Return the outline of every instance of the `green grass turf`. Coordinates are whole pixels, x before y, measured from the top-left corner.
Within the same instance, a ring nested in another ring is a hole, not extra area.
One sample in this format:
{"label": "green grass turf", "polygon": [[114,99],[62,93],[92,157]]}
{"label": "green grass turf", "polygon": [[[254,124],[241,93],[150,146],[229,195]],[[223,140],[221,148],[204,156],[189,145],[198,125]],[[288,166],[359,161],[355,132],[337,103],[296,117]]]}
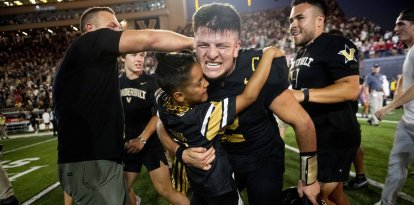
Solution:
{"label": "green grass turf", "polygon": [[[55,137],[51,136],[34,136],[36,137],[19,138],[1,141],[4,146],[3,166],[8,166],[15,165],[11,168],[8,168],[7,171],[11,177],[18,173],[28,170],[36,166],[45,166],[15,179],[12,183],[17,196],[22,202],[27,200],[47,187],[57,182],[57,141]],[[372,127],[367,124],[366,119],[361,119],[362,139],[362,143],[365,153],[365,163],[366,175],[373,180],[383,183],[387,172],[388,154],[392,146],[396,124],[383,122],[380,127]],[[144,167],[142,172],[133,188],[142,199],[142,204],[167,205],[169,204],[157,194],[153,187],[147,171]],[[380,196],[381,190],[370,185],[369,187],[354,191],[345,191],[352,205],[370,205],[379,200]],[[284,187],[295,186],[298,180],[298,154],[286,149],[286,157],[285,164],[286,168],[284,180]],[[34,203],[36,205],[63,205],[63,200],[62,188],[58,187]],[[409,176],[402,191],[412,196],[414,195],[414,176]],[[293,131],[290,127],[287,132],[286,143],[291,146],[296,147]],[[392,114],[387,116],[386,120],[398,120],[401,116],[401,111],[398,110]],[[399,199],[397,204],[407,205],[412,203]],[[16,160],[29,159],[33,161],[26,160],[27,164],[18,164]],[[247,197],[245,191],[241,193],[246,205],[247,203]],[[8,151],[23,147],[33,145],[33,146],[11,152]],[[414,171],[414,164],[409,169],[409,171]]]}

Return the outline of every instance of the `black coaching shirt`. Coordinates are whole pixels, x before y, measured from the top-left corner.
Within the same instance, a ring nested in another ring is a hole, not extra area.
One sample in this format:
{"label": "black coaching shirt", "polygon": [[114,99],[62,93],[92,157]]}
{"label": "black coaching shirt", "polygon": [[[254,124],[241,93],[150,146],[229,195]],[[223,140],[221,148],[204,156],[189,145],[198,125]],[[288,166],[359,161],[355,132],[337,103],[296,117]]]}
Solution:
{"label": "black coaching shirt", "polygon": [[[318,37],[309,45],[302,47],[298,52],[294,64],[290,70],[290,79],[293,89],[298,90],[304,88],[322,88],[334,84],[335,81],[348,76],[359,75],[358,52],[356,46],[346,38],[336,35],[324,33]],[[303,102],[302,105],[309,114],[315,125],[318,143],[318,149],[347,148],[358,147],[360,143],[360,132],[358,123],[355,114],[352,109],[352,101],[345,102],[326,104],[319,103]]]}
{"label": "black coaching shirt", "polygon": [[163,123],[168,133],[183,147],[202,147],[209,148],[213,146],[216,152],[216,159],[211,163],[212,168],[206,171],[190,166],[186,166],[187,176],[190,182],[191,187],[194,192],[203,196],[218,196],[232,191],[236,189],[235,183],[231,176],[233,172],[230,163],[217,135],[223,132],[223,128],[234,121],[235,115],[235,97],[227,98],[217,102],[203,103],[190,107],[185,107],[179,111],[175,112],[167,105],[171,105],[171,101],[169,95],[162,91],[157,97],[157,107],[159,116]]}
{"label": "black coaching shirt", "polygon": [[[272,101],[286,89],[289,87],[288,77],[288,70],[286,61],[283,57],[273,60],[271,72],[266,83],[255,102],[239,114],[232,124],[228,126],[222,135],[223,145],[228,154],[235,172],[243,172],[255,170],[266,157],[271,156],[275,156],[284,157],[284,143],[279,134],[278,127],[272,112],[268,109]],[[210,101],[216,101],[224,98],[241,94],[253,72],[258,65],[262,55],[262,51],[253,49],[243,50],[239,50],[239,54],[236,60],[235,70],[228,76],[222,79],[216,80],[209,80],[208,92]]]}
{"label": "black coaching shirt", "polygon": [[66,52],[65,56],[58,69],[53,88],[53,95],[55,102],[58,125],[58,163],[77,162],[91,160],[111,160],[120,161],[121,159],[124,122],[123,117],[123,112],[120,95],[117,62],[117,58],[119,55],[119,44],[121,32],[114,31],[109,29],[103,28],[95,31],[86,33],[74,40]]}
{"label": "black coaching shirt", "polygon": [[120,82],[121,96],[124,110],[125,120],[125,140],[129,140],[135,138],[139,136],[145,128],[155,112],[153,108],[155,104],[155,99],[154,94],[157,89],[154,77],[153,77],[144,73],[137,78],[138,79],[130,80],[124,73],[120,78]]}

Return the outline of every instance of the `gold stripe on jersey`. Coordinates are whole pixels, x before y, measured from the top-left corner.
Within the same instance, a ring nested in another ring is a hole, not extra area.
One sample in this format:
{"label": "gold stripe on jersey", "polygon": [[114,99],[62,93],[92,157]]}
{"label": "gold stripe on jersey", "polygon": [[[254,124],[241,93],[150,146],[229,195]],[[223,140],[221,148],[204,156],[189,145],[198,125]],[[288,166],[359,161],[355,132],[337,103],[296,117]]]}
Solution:
{"label": "gold stripe on jersey", "polygon": [[222,137],[222,140],[234,143],[243,142],[245,141],[245,137],[240,133],[230,133],[232,134],[228,133],[235,130],[239,127],[239,119],[237,116],[236,118],[233,123],[234,124],[229,125],[226,129],[228,134],[224,134]]}
{"label": "gold stripe on jersey", "polygon": [[172,176],[171,179],[173,187],[173,188],[182,193],[185,195],[187,194],[189,188],[189,184],[185,167],[181,162],[174,157],[174,161],[172,166],[171,175]]}
{"label": "gold stripe on jersey", "polygon": [[207,112],[203,121],[203,124],[201,132],[206,138],[207,140],[211,140],[221,132],[223,132],[222,129],[227,123],[227,112],[223,112],[224,109],[227,110],[228,102],[228,98],[227,98],[220,102],[211,102],[211,104],[208,111]]}

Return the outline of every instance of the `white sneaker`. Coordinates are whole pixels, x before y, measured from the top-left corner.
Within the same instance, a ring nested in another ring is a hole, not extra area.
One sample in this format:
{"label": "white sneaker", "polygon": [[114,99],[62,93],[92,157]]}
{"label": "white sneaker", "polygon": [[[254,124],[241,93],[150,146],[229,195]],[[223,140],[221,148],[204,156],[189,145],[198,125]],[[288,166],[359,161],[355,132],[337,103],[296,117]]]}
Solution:
{"label": "white sneaker", "polygon": [[135,198],[136,196],[136,205],[140,205],[141,201],[141,198],[140,197],[136,195]]}
{"label": "white sneaker", "polygon": [[379,201],[374,204],[375,205],[381,205],[381,201]]}

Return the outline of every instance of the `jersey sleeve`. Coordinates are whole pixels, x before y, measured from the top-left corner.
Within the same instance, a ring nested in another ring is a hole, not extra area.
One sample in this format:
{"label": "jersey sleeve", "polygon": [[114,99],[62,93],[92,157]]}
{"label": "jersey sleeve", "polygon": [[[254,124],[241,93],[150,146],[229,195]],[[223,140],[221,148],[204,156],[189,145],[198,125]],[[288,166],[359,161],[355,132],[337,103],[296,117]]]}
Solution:
{"label": "jersey sleeve", "polygon": [[359,65],[358,58],[359,54],[357,49],[355,45],[350,41],[342,37],[338,36],[333,36],[327,45],[329,48],[326,49],[327,55],[324,55],[328,58],[326,61],[327,65],[325,66],[329,68],[330,74],[335,81],[341,78],[353,75],[359,75]]}
{"label": "jersey sleeve", "polygon": [[288,74],[288,69],[287,62],[285,57],[280,57],[273,60],[272,65],[271,71],[268,78],[267,82],[263,88],[262,90],[262,94],[264,94],[264,103],[266,107],[268,107],[274,99],[289,87]]}
{"label": "jersey sleeve", "polygon": [[87,33],[80,37],[78,45],[80,47],[79,52],[95,52],[92,54],[89,53],[89,56],[97,56],[101,57],[110,56],[119,56],[119,44],[122,32],[120,31],[115,31],[107,28],[103,28],[92,32]]}
{"label": "jersey sleeve", "polygon": [[235,108],[236,104],[235,101],[236,97],[230,97],[222,100],[223,101],[217,102],[205,103],[203,108],[204,115],[200,118],[201,122],[201,128],[200,132],[207,140],[211,140],[221,132],[222,132],[227,125],[232,124],[235,118]]}

